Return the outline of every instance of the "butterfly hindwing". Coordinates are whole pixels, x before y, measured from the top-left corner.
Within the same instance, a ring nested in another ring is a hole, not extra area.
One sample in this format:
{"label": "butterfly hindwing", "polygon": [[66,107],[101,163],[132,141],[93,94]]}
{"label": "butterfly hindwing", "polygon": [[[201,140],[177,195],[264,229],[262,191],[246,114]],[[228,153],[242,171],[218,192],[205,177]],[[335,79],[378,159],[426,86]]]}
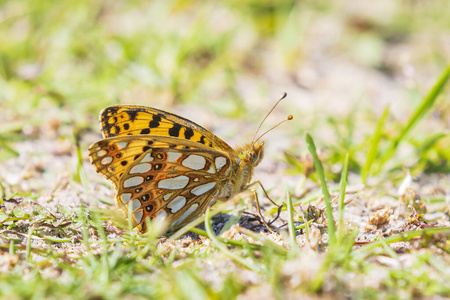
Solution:
{"label": "butterfly hindwing", "polygon": [[141,228],[145,227],[145,219],[163,215],[174,226],[180,226],[202,213],[214,195],[217,189],[221,188],[230,175],[230,158],[223,152],[200,149],[173,149],[165,147],[163,148],[152,148],[148,150],[129,166],[124,174],[120,179],[117,187],[118,191],[117,198],[118,205],[127,210],[131,205],[134,225]]}
{"label": "butterfly hindwing", "polygon": [[130,105],[114,105],[106,108],[100,113],[100,120],[102,127],[102,133],[105,138],[117,136],[146,134],[172,137],[199,143],[212,148],[216,148],[232,152],[232,148],[222,140],[212,133],[199,125],[191,121],[177,115],[157,109],[142,106]]}

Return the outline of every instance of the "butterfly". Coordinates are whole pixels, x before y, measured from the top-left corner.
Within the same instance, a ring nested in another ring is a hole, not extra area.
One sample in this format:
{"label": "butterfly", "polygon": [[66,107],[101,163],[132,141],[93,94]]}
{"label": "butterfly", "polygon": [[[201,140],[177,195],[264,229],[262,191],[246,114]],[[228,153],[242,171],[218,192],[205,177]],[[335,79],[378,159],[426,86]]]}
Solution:
{"label": "butterfly", "polygon": [[[130,105],[114,105],[106,108],[99,114],[103,138],[89,147],[89,154],[91,161],[97,172],[112,181],[117,192],[116,199],[117,205],[127,212],[131,208],[132,224],[138,231],[145,232],[147,218],[165,217],[172,229],[179,228],[204,213],[211,200],[227,200],[248,188],[256,166],[261,162],[264,154],[264,142],[257,139],[235,150],[211,132],[190,120],[165,111],[150,107]],[[286,93],[277,103],[286,97]]]}

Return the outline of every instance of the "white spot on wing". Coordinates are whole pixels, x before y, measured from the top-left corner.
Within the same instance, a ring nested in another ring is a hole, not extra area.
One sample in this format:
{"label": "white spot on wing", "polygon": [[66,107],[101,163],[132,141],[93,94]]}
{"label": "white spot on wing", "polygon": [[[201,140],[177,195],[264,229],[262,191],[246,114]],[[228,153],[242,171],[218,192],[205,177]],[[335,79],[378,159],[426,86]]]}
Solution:
{"label": "white spot on wing", "polygon": [[125,180],[123,184],[124,188],[132,187],[142,184],[144,180],[144,178],[139,176],[134,176],[136,177],[127,178],[129,179]]}
{"label": "white spot on wing", "polygon": [[131,174],[141,173],[145,173],[151,170],[151,164],[147,163],[140,163],[131,168],[132,169],[128,172]]}
{"label": "white spot on wing", "polygon": [[217,170],[219,170],[225,165],[227,161],[225,157],[217,157],[215,160],[215,165]]}
{"label": "white spot on wing", "polygon": [[101,150],[97,152],[97,156],[100,157],[102,157],[107,154],[107,151],[105,150]]}
{"label": "white spot on wing", "polygon": [[181,153],[173,152],[168,152],[168,158],[167,158],[169,162],[173,162],[177,160],[180,156],[181,157],[182,154]]}
{"label": "white spot on wing", "polygon": [[155,158],[151,157],[151,153],[147,153],[144,157],[140,162],[142,163],[146,162],[150,162],[154,160],[154,159]]}
{"label": "white spot on wing", "polygon": [[116,143],[116,144],[118,148],[118,149],[122,149],[125,148],[128,144],[128,142],[120,142]]}
{"label": "white spot on wing", "polygon": [[158,182],[158,186],[159,188],[170,189],[181,189],[186,187],[189,182],[189,177],[182,175],[180,176],[179,176],[172,178],[165,179]]}
{"label": "white spot on wing", "polygon": [[131,193],[124,193],[120,196],[122,201],[123,202],[125,203],[129,201],[132,195]]}
{"label": "white spot on wing", "polygon": [[194,203],[189,209],[185,211],[181,217],[176,221],[172,224],[175,225],[176,225],[182,222],[197,209],[199,205],[196,203]]}
{"label": "white spot on wing", "polygon": [[182,196],[178,196],[170,202],[167,206],[169,208],[170,208],[172,213],[174,213],[181,209],[186,203],[186,198]]}
{"label": "white spot on wing", "polygon": [[140,223],[142,219],[143,215],[143,210],[141,210],[143,209],[139,210],[134,213],[134,217],[135,217],[137,223]]}
{"label": "white spot on wing", "polygon": [[107,157],[106,157],[101,160],[101,164],[103,165],[107,165],[111,163],[113,159],[113,158],[109,156]]}
{"label": "white spot on wing", "polygon": [[132,211],[134,211],[141,207],[141,204],[139,200],[135,199],[133,200],[132,201]]}
{"label": "white spot on wing", "polygon": [[216,182],[210,182],[196,187],[191,190],[191,193],[197,196],[199,196],[212,189],[216,184]]}
{"label": "white spot on wing", "polygon": [[207,172],[211,174],[215,174],[216,172],[214,167],[213,166],[212,164],[211,166]]}
{"label": "white spot on wing", "polygon": [[169,194],[165,194],[163,197],[163,198],[166,202],[172,195],[172,193],[167,193]]}
{"label": "white spot on wing", "polygon": [[195,170],[199,170],[205,167],[206,161],[207,160],[203,157],[198,155],[189,155],[187,158],[182,161],[182,165],[188,168]]}

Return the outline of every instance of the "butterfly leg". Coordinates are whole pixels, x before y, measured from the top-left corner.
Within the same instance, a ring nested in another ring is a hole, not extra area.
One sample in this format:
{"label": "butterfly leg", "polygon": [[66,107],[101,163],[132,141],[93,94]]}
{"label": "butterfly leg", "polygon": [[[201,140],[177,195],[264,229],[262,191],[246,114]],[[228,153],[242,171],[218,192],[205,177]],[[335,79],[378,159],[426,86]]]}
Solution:
{"label": "butterfly leg", "polygon": [[268,224],[270,225],[274,223],[279,217],[284,204],[279,205],[274,201],[270,198],[267,192],[262,184],[259,180],[255,180],[255,181],[248,185],[247,189],[248,188],[255,185],[259,185],[262,189],[266,198],[274,205],[278,207],[277,214],[274,219],[269,222]]}
{"label": "butterfly leg", "polygon": [[[253,195],[254,195],[257,208],[258,214],[266,228],[272,233],[274,233],[274,231],[270,228],[270,224],[268,224],[265,220],[263,215],[262,214],[260,206],[258,197],[256,191],[257,190],[253,190]],[[270,221],[269,223],[271,223]]]}
{"label": "butterfly leg", "polygon": [[[249,188],[255,185],[259,185],[262,189],[265,197],[274,205],[278,207],[281,206],[274,201],[270,198],[267,192],[262,184],[259,180],[255,180],[246,187]],[[283,204],[280,205],[283,206]]]}

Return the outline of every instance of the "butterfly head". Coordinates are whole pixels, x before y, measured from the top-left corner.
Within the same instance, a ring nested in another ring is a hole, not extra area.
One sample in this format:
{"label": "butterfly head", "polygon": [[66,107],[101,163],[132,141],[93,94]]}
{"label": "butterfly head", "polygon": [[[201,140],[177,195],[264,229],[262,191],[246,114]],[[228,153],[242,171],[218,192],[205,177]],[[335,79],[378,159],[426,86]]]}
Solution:
{"label": "butterfly head", "polygon": [[255,167],[260,163],[263,157],[264,153],[264,143],[262,140],[261,142],[253,143],[245,147],[240,151],[239,152],[239,157],[243,163],[249,164]]}

